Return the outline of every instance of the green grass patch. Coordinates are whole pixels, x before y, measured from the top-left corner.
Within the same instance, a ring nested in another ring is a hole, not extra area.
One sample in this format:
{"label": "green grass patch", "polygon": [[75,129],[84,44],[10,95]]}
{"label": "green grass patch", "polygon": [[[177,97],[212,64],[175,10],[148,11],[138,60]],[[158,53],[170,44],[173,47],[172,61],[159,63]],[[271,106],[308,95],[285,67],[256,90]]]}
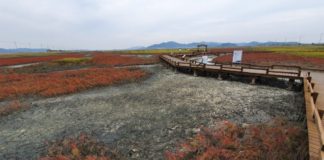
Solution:
{"label": "green grass patch", "polygon": [[59,55],[58,53],[54,52],[48,53],[50,52],[39,52],[35,53],[16,53],[6,54],[8,53],[4,54],[0,54],[0,58],[14,58],[29,57],[41,57],[48,56]]}
{"label": "green grass patch", "polygon": [[262,47],[256,47],[246,48],[247,51],[267,51],[277,53],[281,53],[294,55],[306,57],[320,58],[324,58],[324,46],[303,45],[302,45],[300,46],[280,46]]}
{"label": "green grass patch", "polygon": [[55,62],[61,65],[72,64],[77,64],[86,63],[90,61],[92,59],[90,58],[63,58],[65,59],[56,60]]}

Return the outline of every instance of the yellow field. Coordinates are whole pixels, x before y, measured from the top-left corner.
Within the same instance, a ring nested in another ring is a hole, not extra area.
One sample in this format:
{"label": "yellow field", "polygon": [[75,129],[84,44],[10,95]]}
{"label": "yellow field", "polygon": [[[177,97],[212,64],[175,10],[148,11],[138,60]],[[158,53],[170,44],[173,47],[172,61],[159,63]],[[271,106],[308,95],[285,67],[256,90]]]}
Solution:
{"label": "yellow field", "polygon": [[79,64],[83,63],[88,62],[92,59],[90,58],[63,58],[65,59],[56,60],[54,61],[62,65],[69,64]]}
{"label": "yellow field", "polygon": [[115,51],[115,53],[130,54],[166,54],[175,53],[173,54],[180,53],[191,53],[192,50],[190,49],[180,49],[182,50],[176,49],[158,49],[154,50],[131,50],[119,51]]}

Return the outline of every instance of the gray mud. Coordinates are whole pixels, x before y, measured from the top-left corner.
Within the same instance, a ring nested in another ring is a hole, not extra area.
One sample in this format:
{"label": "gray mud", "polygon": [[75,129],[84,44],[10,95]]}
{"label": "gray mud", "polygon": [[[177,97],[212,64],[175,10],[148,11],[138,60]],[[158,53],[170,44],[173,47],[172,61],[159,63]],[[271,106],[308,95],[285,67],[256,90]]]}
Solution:
{"label": "gray mud", "polygon": [[240,82],[221,81],[214,78],[198,77],[179,73],[177,74],[158,65],[144,68],[150,72],[157,72],[144,81],[95,89],[75,94],[33,101],[29,110],[15,113],[5,117],[0,118],[0,159],[36,159],[47,151],[45,142],[60,139],[65,136],[75,136],[82,132],[88,133],[109,146],[118,150],[128,159],[163,159],[164,150],[171,149],[184,139],[194,135],[202,127],[216,127],[222,120],[229,120],[239,123],[260,123],[267,122],[277,116],[283,116],[295,122],[302,114],[301,110],[303,103],[303,95],[299,93],[272,87],[245,84]]}

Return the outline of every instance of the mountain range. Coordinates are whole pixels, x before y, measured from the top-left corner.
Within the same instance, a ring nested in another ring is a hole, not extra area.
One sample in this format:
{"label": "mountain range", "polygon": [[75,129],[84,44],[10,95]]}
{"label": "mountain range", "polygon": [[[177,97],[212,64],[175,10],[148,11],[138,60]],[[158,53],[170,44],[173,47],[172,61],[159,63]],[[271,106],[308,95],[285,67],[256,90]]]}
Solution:
{"label": "mountain range", "polygon": [[31,52],[46,52],[47,50],[48,49],[33,48],[22,48],[12,49],[8,49],[0,48],[0,53],[16,53]]}
{"label": "mountain range", "polygon": [[[167,41],[169,42],[163,42],[158,44],[154,44],[147,47],[138,46],[136,47],[129,48],[126,50],[135,50],[156,49],[167,49],[188,48],[196,48],[198,44],[204,44],[208,45],[209,48],[226,47],[241,47],[268,46],[285,46],[294,45],[298,45],[301,43],[295,42],[257,42],[255,41],[243,43],[231,43],[211,42],[202,42],[184,43],[180,43],[172,41]],[[39,48],[26,48],[8,49],[0,48],[0,53],[13,53],[34,52],[45,52],[49,49]]]}
{"label": "mountain range", "polygon": [[185,48],[196,48],[198,44],[204,44],[209,45],[207,46],[211,48],[224,47],[247,47],[252,46],[250,47],[257,46],[277,46],[286,45],[284,46],[291,45],[298,45],[301,43],[295,42],[258,42],[254,41],[245,43],[230,43],[212,42],[202,42],[184,43],[180,43],[172,41],[168,41],[170,42],[165,42],[158,44],[151,45],[147,47],[137,48],[140,49],[166,49]]}

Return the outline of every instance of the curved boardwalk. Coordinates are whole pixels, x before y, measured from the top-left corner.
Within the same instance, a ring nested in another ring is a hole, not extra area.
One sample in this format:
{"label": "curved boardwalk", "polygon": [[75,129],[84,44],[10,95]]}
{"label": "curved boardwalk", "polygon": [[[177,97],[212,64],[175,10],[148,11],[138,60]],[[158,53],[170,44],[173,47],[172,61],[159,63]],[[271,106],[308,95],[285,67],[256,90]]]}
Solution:
{"label": "curved boardwalk", "polygon": [[301,72],[300,67],[292,66],[275,66],[267,67],[263,66],[243,65],[229,65],[215,64],[209,65],[183,60],[183,59],[168,55],[163,55],[159,57],[171,66],[176,69],[187,69],[193,71],[195,76],[197,71],[200,71],[214,73],[219,73],[219,76],[224,73],[229,74],[234,74],[238,75],[249,76],[253,78],[251,82],[255,81],[254,77],[266,77],[283,78],[287,78],[292,82],[298,79],[303,81],[304,85],[304,90],[307,124],[308,133],[309,149],[309,158],[312,160],[316,160],[320,159],[324,160],[324,117],[323,119],[324,111],[324,72],[313,72],[312,70],[309,76],[306,71]]}
{"label": "curved boardwalk", "polygon": [[[322,72],[311,72],[311,77],[313,78],[309,79],[305,78],[304,82],[305,102],[306,106],[307,123],[309,142],[309,155],[311,160],[324,159],[324,151],[323,153],[324,147],[324,121],[323,117],[324,109],[324,73]],[[308,84],[309,80],[313,85],[312,87],[309,83]]]}

